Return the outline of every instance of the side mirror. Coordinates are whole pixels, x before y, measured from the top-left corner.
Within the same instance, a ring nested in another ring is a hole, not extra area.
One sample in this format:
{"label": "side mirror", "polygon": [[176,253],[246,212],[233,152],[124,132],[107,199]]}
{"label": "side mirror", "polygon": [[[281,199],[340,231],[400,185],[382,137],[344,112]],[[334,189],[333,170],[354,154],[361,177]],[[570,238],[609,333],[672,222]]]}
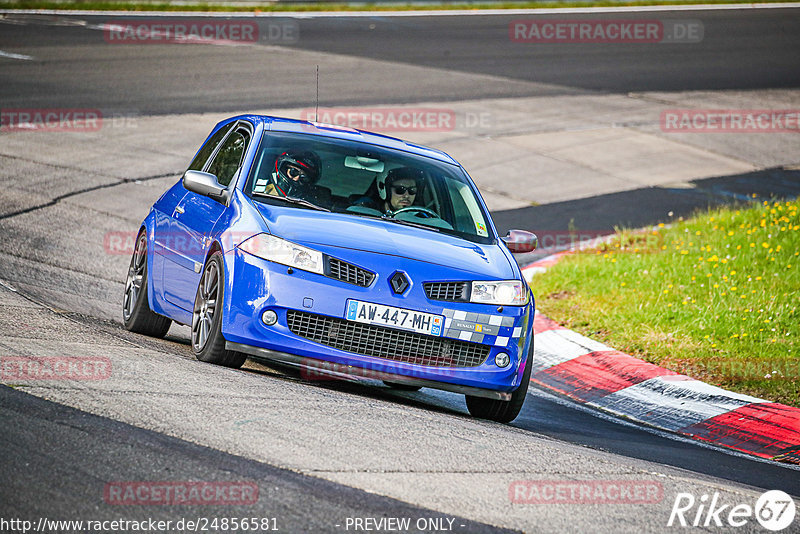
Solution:
{"label": "side mirror", "polygon": [[227,189],[219,183],[217,177],[213,174],[192,170],[187,170],[183,176],[182,180],[184,188],[195,193],[220,201],[225,201]]}
{"label": "side mirror", "polygon": [[510,230],[506,237],[501,238],[511,252],[517,254],[533,252],[538,246],[538,237],[533,233],[521,230]]}

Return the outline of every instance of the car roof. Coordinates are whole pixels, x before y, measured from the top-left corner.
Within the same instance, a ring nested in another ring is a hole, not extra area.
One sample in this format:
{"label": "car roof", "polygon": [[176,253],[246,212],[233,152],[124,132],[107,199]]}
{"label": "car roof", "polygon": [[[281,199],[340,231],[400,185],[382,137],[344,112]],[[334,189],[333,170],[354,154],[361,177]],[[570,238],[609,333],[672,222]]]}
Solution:
{"label": "car roof", "polygon": [[344,126],[287,118],[262,115],[248,115],[235,116],[222,122],[226,123],[238,119],[243,119],[258,123],[263,123],[266,129],[273,131],[297,133],[321,136],[354,141],[358,141],[382,147],[404,151],[431,158],[454,165],[460,165],[454,159],[443,151],[412,143],[396,138],[362,130],[355,129]]}

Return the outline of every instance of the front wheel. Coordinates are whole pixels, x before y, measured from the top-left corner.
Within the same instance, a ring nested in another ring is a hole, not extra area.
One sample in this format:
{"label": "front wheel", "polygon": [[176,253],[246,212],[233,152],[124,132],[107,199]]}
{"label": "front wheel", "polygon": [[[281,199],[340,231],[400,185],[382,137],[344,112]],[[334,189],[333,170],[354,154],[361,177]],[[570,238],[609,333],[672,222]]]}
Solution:
{"label": "front wheel", "polygon": [[241,367],[246,360],[246,355],[225,349],[225,340],[221,332],[222,314],[222,307],[224,291],[224,266],[221,252],[215,252],[206,262],[197,291],[193,311],[191,333],[192,350],[198,360],[223,366],[235,368]]}
{"label": "front wheel", "polygon": [[171,325],[171,320],[152,311],[149,305],[147,293],[148,274],[147,269],[147,235],[143,228],[137,237],[135,250],[132,256],[125,284],[123,304],[123,323],[127,330],[145,335],[161,338],[165,336]]}
{"label": "front wheel", "polygon": [[478,418],[491,420],[502,423],[508,423],[514,420],[518,415],[524,403],[529,385],[532,365],[532,348],[526,362],[526,366],[520,386],[513,392],[511,400],[507,401],[470,396],[466,395],[466,402],[469,413],[473,416]]}

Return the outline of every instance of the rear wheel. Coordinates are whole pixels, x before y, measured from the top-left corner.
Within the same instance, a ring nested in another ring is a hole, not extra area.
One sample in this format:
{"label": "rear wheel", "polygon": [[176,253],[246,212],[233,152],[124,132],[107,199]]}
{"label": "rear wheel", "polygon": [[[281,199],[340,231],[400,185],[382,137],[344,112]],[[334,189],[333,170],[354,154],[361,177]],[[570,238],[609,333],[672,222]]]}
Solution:
{"label": "rear wheel", "polygon": [[125,328],[133,332],[160,338],[165,336],[171,325],[171,320],[152,311],[149,305],[147,290],[148,273],[147,268],[147,236],[143,228],[137,237],[135,250],[132,256],[125,285],[123,304],[123,321]]}
{"label": "rear wheel", "polygon": [[507,401],[477,397],[466,395],[466,401],[467,407],[470,414],[477,418],[486,419],[502,423],[508,423],[514,420],[518,415],[524,403],[529,385],[532,365],[532,347],[526,363],[526,368],[523,374],[521,385],[512,394],[511,400]]}
{"label": "rear wheel", "polygon": [[241,367],[246,360],[246,355],[225,349],[225,340],[221,332],[222,314],[222,306],[224,291],[224,271],[222,253],[218,251],[211,255],[206,264],[197,290],[193,312],[191,334],[192,350],[198,360],[228,367],[237,368]]}

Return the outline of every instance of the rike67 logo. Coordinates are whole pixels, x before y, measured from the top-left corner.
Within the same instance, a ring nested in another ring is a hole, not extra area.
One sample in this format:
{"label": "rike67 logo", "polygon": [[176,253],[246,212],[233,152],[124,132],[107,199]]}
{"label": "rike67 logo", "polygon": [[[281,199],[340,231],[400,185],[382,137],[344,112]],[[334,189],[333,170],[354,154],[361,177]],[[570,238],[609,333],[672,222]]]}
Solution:
{"label": "rike67 logo", "polygon": [[774,532],[781,531],[792,525],[796,512],[796,505],[788,494],[779,490],[772,490],[766,492],[759,497],[753,506],[746,503],[731,504],[720,502],[720,495],[717,491],[711,496],[704,494],[698,500],[691,493],[678,493],[674,502],[667,526],[696,527],[741,527],[747,524],[754,518],[763,528]]}

